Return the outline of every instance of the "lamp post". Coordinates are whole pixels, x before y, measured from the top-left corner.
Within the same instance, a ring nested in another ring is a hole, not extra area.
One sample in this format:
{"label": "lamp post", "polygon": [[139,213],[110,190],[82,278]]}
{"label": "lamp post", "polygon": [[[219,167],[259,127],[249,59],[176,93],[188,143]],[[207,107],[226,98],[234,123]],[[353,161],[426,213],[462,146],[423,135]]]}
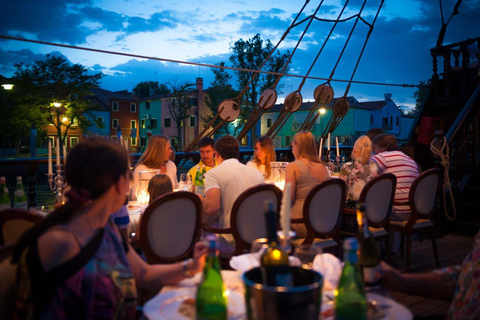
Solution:
{"label": "lamp post", "polygon": [[[62,141],[61,136],[62,132],[61,127],[63,125],[63,121],[61,121],[60,117],[64,110],[61,104],[57,102],[53,103],[54,108],[55,106],[57,124],[56,155],[56,173],[51,172],[52,161],[51,154],[51,147],[49,141],[49,157],[48,162],[49,169],[47,174],[49,186],[52,191],[57,191],[57,203],[62,203],[63,199],[63,191],[66,186],[62,172],[62,165],[60,160],[62,147]],[[64,158],[66,157],[66,153],[64,150]],[[63,117],[62,120],[66,120],[66,117]],[[55,180],[55,184],[53,183]],[[65,158],[64,161],[65,164]]]}
{"label": "lamp post", "polygon": [[14,85],[12,84],[2,84],[1,86],[3,87],[4,91],[4,102],[6,102],[6,91],[9,91],[13,89]]}

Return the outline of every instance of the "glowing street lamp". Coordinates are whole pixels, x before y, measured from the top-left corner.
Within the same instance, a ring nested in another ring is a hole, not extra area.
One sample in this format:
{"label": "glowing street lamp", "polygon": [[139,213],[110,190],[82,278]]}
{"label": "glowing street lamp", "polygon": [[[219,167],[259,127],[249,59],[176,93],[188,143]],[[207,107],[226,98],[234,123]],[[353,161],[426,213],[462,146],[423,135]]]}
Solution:
{"label": "glowing street lamp", "polygon": [[12,90],[14,86],[13,84],[4,84],[0,85],[5,89],[3,90]]}

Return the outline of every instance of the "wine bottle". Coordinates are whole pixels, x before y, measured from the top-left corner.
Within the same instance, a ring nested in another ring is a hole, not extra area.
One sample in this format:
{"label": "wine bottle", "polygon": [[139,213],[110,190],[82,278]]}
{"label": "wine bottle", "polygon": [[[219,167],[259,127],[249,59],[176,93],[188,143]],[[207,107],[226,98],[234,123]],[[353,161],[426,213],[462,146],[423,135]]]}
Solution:
{"label": "wine bottle", "polygon": [[220,270],[220,264],[217,255],[217,238],[212,235],[206,237],[208,244],[208,252],[204,268],[201,282],[197,290],[196,299],[196,319],[201,320],[227,320],[227,300],[225,294],[224,286]]}
{"label": "wine bottle", "polygon": [[261,255],[260,262],[262,268],[264,284],[275,286],[293,286],[293,278],[288,269],[289,264],[288,255],[284,249],[279,243],[277,235],[277,229],[276,214],[273,205],[273,201],[267,199],[264,203],[268,242],[268,246]]}
{"label": "wine bottle", "polygon": [[364,203],[358,203],[356,212],[357,216],[358,228],[359,254],[358,262],[363,272],[363,277],[366,291],[369,292],[381,293],[380,273],[381,269],[381,254],[379,245],[375,240],[369,229],[368,222],[366,215],[366,209]]}
{"label": "wine bottle", "polygon": [[335,295],[335,320],[366,320],[367,316],[367,308],[366,297],[360,269],[357,259],[358,242],[356,238],[346,238],[344,241],[344,266],[340,278],[338,288],[334,293]]}
{"label": "wine bottle", "polygon": [[205,170],[204,166],[202,171],[200,167],[201,166],[197,166],[197,169],[194,181],[195,189],[196,189],[195,192],[197,194],[202,194],[203,196],[204,190],[204,174]]}
{"label": "wine bottle", "polygon": [[1,177],[0,178],[0,210],[11,208],[11,201],[8,189],[6,185],[6,180],[4,176],[3,176]]}
{"label": "wine bottle", "polygon": [[16,189],[14,195],[14,208],[17,208],[28,209],[28,207],[27,198],[23,187],[22,178],[21,176],[17,176],[17,180]]}

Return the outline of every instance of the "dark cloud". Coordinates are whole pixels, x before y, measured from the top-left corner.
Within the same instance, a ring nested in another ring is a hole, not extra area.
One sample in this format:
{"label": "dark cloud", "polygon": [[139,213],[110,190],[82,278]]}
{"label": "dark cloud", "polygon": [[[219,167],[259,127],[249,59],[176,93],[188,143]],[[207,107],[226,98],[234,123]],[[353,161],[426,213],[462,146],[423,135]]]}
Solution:
{"label": "dark cloud", "polygon": [[94,22],[98,22],[102,25],[101,29],[106,31],[110,31],[117,32],[123,30],[123,25],[127,18],[117,13],[110,11],[103,10],[99,8],[95,7],[84,7],[79,10],[85,17],[86,19]]}

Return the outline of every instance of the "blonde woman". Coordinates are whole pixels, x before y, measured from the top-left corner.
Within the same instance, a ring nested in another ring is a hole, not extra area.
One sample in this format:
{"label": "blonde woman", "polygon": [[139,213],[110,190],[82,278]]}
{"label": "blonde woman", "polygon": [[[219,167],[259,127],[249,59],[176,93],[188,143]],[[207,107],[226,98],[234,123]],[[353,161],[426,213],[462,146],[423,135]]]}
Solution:
{"label": "blonde woman", "polygon": [[340,176],[347,184],[347,200],[358,201],[361,192],[366,183],[378,175],[378,168],[375,162],[371,161],[372,151],[372,143],[369,137],[364,134],[357,139],[354,145],[352,153],[352,161],[344,164],[341,169]]}
{"label": "blonde woman", "polygon": [[169,159],[173,153],[168,137],[161,135],[154,135],[149,139],[147,147],[134,168],[134,178],[131,193],[131,199],[136,200],[135,191],[139,183],[140,174],[139,172],[144,170],[159,169],[161,174],[166,174],[171,180],[173,188],[176,188],[178,183],[177,178],[177,169],[175,163]]}
{"label": "blonde woman", "polygon": [[270,162],[276,161],[276,155],[274,146],[273,142],[270,138],[266,136],[262,136],[256,141],[254,149],[254,156],[252,160],[247,163],[247,165],[259,171],[263,175],[266,180],[270,178],[271,174],[271,166]]}
{"label": "blonde woman", "polygon": [[[308,192],[315,186],[319,184],[325,179],[331,177],[327,168],[318,157],[318,149],[317,144],[312,134],[306,131],[300,131],[293,138],[292,147],[292,151],[295,158],[295,161],[287,165],[286,170],[286,183],[292,183],[292,202],[293,204],[291,218],[303,218],[303,205]],[[296,224],[292,227],[297,233],[297,237],[305,237],[307,232],[306,228],[304,224]]]}

